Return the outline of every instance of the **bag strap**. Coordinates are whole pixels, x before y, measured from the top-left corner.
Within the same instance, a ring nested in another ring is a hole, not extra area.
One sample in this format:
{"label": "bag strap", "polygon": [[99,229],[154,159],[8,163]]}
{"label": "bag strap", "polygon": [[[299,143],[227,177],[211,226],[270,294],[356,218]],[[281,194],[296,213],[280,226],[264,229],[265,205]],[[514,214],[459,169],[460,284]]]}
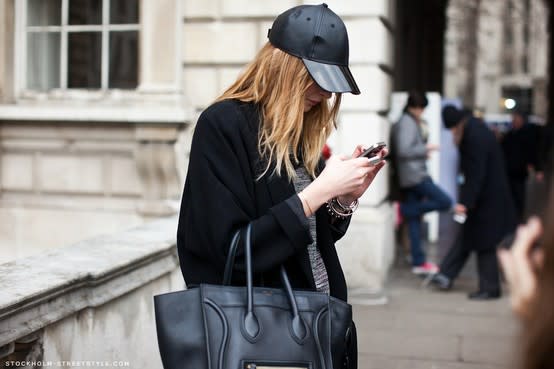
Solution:
{"label": "bag strap", "polygon": [[[244,331],[248,336],[247,338],[251,340],[255,339],[259,333],[261,328],[254,311],[253,274],[251,251],[251,237],[252,225],[250,224],[246,227],[244,241],[245,253],[247,292],[246,311],[244,317],[243,327]],[[283,265],[281,265],[280,272],[283,288],[289,301],[292,315],[291,326],[291,332],[299,341],[303,341],[307,335],[307,329],[299,314],[296,300],[286,271]],[[241,229],[233,235],[224,273],[224,284],[229,284],[231,280],[232,271],[234,264],[235,257],[240,237]]]}
{"label": "bag strap", "polygon": [[231,285],[232,273],[235,262],[235,258],[238,246],[240,240],[240,236],[241,230],[239,229],[234,234],[230,244],[229,251],[225,265],[223,281],[222,285]]}

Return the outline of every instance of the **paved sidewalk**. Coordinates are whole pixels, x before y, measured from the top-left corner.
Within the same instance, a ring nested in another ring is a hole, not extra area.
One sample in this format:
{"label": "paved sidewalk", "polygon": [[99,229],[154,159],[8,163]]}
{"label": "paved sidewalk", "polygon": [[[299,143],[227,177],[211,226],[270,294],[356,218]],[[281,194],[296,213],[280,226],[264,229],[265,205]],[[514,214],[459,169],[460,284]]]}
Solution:
{"label": "paved sidewalk", "polygon": [[408,267],[398,265],[393,268],[387,287],[388,304],[376,306],[354,304],[354,316],[358,329],[359,351],[359,369],[487,369],[516,368],[515,362],[516,353],[514,349],[518,336],[518,324],[511,314],[507,297],[491,301],[471,301],[465,296],[476,288],[476,280],[470,267],[456,283],[453,290],[447,293],[421,288],[421,279],[411,274]]}

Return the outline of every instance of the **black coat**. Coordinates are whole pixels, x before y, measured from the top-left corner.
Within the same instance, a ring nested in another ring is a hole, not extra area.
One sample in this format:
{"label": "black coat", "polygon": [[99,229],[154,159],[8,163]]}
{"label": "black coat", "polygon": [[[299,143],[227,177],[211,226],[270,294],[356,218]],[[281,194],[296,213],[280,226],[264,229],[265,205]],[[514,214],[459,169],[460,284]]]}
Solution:
{"label": "black coat", "polygon": [[[177,244],[182,272],[188,286],[202,283],[221,284],[229,243],[235,231],[252,223],[252,257],[256,284],[275,287],[281,285],[278,271],[281,264],[285,265],[293,288],[316,290],[310,265],[307,247],[312,241],[307,224],[300,222],[287,200],[296,195],[293,183],[289,179],[267,174],[256,180],[265,167],[259,156],[257,147],[260,116],[256,105],[228,100],[209,106],[200,116],[193,137],[188,171],[183,194],[177,236]],[[332,225],[324,206],[316,212],[317,234],[317,243],[328,274],[331,295],[346,300],[346,284],[334,244],[346,231],[348,220]],[[239,247],[237,268],[233,276],[233,284],[241,285],[245,283],[243,250]],[[324,166],[322,161],[319,170]]]}
{"label": "black coat", "polygon": [[476,118],[470,118],[465,127],[460,145],[460,164],[465,180],[460,190],[460,203],[468,208],[467,220],[464,226],[464,246],[478,251],[493,250],[506,234],[514,229],[516,221],[514,209],[504,167],[502,151],[492,131],[480,120]]}
{"label": "black coat", "polygon": [[523,181],[527,178],[528,172],[528,166],[531,165],[536,168],[539,160],[538,156],[540,145],[540,127],[532,124],[526,124],[518,130],[511,130],[507,132],[502,141],[502,148],[503,150],[507,174],[509,178],[521,179]]}

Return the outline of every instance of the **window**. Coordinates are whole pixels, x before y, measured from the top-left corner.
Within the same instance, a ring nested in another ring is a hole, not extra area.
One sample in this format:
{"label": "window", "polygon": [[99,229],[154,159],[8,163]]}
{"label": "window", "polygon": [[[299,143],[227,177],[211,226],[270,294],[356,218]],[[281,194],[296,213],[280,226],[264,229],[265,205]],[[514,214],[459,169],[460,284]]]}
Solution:
{"label": "window", "polygon": [[27,0],[23,5],[22,13],[26,15],[23,21],[24,36],[22,52],[26,61],[25,70],[21,75],[23,89],[45,91],[56,89],[136,89],[138,82],[138,47],[139,13],[138,0]]}
{"label": "window", "polygon": [[501,90],[502,95],[504,99],[509,99],[513,100],[515,104],[509,110],[507,107],[506,112],[510,112],[515,109],[525,114],[531,114],[533,111],[533,89],[528,87],[514,86],[503,86]]}

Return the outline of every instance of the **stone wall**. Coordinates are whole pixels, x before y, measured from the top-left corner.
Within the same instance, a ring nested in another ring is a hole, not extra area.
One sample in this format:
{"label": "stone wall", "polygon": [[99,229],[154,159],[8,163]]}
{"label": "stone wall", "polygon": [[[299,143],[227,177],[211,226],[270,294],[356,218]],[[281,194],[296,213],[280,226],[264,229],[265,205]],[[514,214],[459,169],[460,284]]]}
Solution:
{"label": "stone wall", "polygon": [[62,246],[100,234],[109,234],[142,222],[153,217],[177,213],[181,189],[181,180],[178,175],[175,145],[185,124],[155,125],[136,125],[127,123],[31,122],[2,122],[0,126],[0,220],[0,232],[3,236],[0,240],[0,262],[31,255],[41,250]]}
{"label": "stone wall", "polygon": [[193,114],[183,100],[181,54],[182,2],[177,0],[140,1],[139,82],[136,90],[71,90],[29,91],[20,77],[27,63],[11,63],[20,55],[20,42],[26,35],[18,33],[25,18],[23,3],[7,0],[0,4],[0,27],[0,163],[0,262],[33,255],[38,251],[62,246],[97,235],[113,233],[156,217],[174,214],[178,211],[183,178],[182,173],[187,161],[187,141],[193,130],[188,129]]}
{"label": "stone wall", "polygon": [[447,12],[448,25],[445,40],[445,72],[444,87],[445,97],[463,99],[464,104],[479,108],[486,113],[504,113],[502,87],[513,87],[530,88],[534,90],[533,105],[533,113],[542,118],[546,116],[545,96],[541,86],[545,84],[547,77],[548,34],[547,29],[548,9],[543,0],[530,0],[528,9],[523,1],[505,0],[451,0]]}
{"label": "stone wall", "polygon": [[[60,249],[0,265],[3,286],[0,295],[0,362],[3,368],[6,361],[40,361],[51,367],[99,367],[162,368],[157,344],[153,305],[153,296],[162,293],[184,289],[176,253],[174,231],[177,219],[173,217],[154,222],[134,229],[85,241]],[[29,279],[32,283],[20,283]]]}

